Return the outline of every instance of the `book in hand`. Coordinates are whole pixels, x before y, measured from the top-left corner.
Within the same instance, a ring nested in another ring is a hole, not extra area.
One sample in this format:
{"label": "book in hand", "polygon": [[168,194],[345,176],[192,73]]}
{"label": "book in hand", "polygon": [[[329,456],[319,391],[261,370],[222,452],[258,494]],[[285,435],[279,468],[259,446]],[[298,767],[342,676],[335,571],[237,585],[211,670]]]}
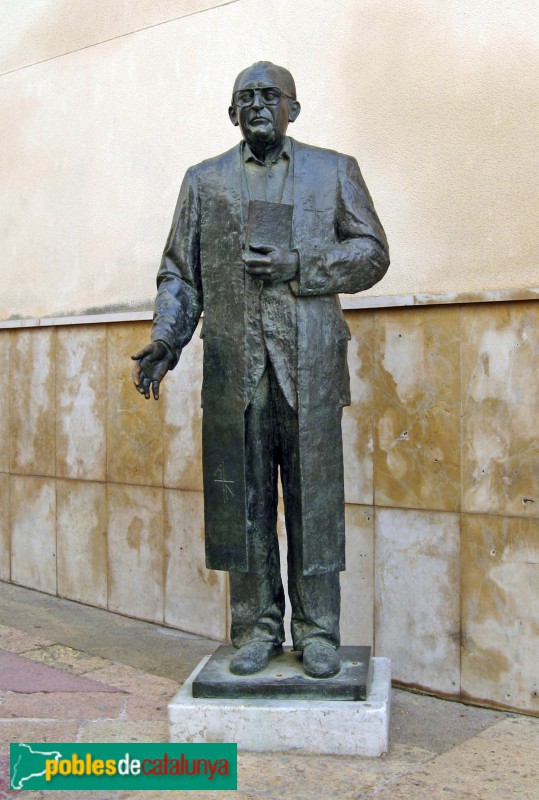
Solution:
{"label": "book in hand", "polygon": [[270,245],[290,249],[292,242],[292,229],[293,205],[255,200],[250,200],[249,207],[246,234],[246,246],[255,245]]}

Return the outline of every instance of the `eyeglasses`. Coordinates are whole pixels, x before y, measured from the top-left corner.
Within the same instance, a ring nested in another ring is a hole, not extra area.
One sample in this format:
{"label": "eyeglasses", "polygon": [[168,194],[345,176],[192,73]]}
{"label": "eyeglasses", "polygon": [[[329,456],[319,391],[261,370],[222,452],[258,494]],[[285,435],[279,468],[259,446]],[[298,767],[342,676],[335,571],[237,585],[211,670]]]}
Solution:
{"label": "eyeglasses", "polygon": [[277,87],[263,87],[255,89],[242,89],[233,93],[232,101],[234,105],[243,108],[253,105],[256,93],[258,94],[263,104],[267,106],[273,106],[278,105],[283,95],[293,100],[294,98]]}

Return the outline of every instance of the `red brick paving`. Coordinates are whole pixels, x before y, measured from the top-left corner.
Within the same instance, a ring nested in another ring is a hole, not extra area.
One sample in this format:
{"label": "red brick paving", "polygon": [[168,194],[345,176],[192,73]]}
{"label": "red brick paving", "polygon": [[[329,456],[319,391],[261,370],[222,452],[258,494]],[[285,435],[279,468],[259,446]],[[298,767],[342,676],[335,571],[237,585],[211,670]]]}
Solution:
{"label": "red brick paving", "polygon": [[0,755],[0,797],[4,796],[8,797],[7,793],[9,789],[9,756],[4,755]]}
{"label": "red brick paving", "polygon": [[16,654],[0,648],[0,690],[23,693],[48,692],[117,692],[122,690],[108,684],[77,676],[58,668],[49,666],[21,655]]}
{"label": "red brick paving", "polygon": [[[96,741],[95,736],[100,741],[168,741],[167,705],[180,685],[171,680],[148,674],[124,664],[113,662],[99,669],[90,669],[84,674],[73,674],[73,665],[82,666],[84,653],[21,633],[0,625],[0,640],[4,646],[0,651],[0,800],[15,796],[9,789],[9,742],[14,741]],[[43,650],[47,647],[61,651],[63,667],[45,664]],[[25,656],[19,654],[23,646],[25,650]]]}

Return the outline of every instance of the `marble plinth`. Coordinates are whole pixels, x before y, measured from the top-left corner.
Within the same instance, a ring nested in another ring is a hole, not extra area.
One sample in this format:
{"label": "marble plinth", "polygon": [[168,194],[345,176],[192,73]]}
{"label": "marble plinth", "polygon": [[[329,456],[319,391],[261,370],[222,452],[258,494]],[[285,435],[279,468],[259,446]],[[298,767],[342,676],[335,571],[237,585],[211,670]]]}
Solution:
{"label": "marble plinth", "polygon": [[237,742],[239,750],[258,752],[282,752],[293,751],[297,753],[378,757],[388,752],[391,682],[389,658],[371,658],[372,676],[366,701],[320,700],[290,698],[268,699],[251,698],[237,699],[222,699],[192,698],[192,683],[208,660],[207,656],[199,665],[168,705],[171,742]]}

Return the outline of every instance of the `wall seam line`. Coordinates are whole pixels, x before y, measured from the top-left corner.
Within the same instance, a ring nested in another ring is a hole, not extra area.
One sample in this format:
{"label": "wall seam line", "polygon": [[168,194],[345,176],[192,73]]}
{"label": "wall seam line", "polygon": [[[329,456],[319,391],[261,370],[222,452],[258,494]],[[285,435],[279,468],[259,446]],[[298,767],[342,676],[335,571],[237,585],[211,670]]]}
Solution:
{"label": "wall seam line", "polygon": [[376,524],[377,520],[376,501],[376,417],[375,409],[376,407],[376,366],[378,353],[376,335],[376,320],[379,309],[372,309],[372,329],[371,333],[372,337],[372,368],[371,375],[372,389],[371,412],[372,450],[372,492],[371,496],[372,504],[372,580],[373,592],[372,615],[372,648],[371,655],[376,655],[377,641],[376,621],[377,617],[376,611],[377,607],[376,559],[377,543]]}
{"label": "wall seam line", "polygon": [[104,44],[109,42],[129,36],[183,19],[204,13],[239,2],[241,0],[228,0],[228,2],[219,3],[214,6],[178,16],[174,18],[163,21],[124,33],[71,50],[39,60],[35,62],[0,73],[0,79],[5,76],[54,60]]}
{"label": "wall seam line", "polygon": [[105,591],[104,608],[108,610],[109,604],[109,496],[108,466],[109,446],[109,396],[110,386],[109,363],[109,336],[110,326],[106,322],[104,326],[105,374],[105,392],[106,390],[104,409],[105,445],[104,462],[104,478],[105,514]]}
{"label": "wall seam line", "polygon": [[59,597],[58,568],[59,555],[58,550],[58,491],[57,493],[58,480],[57,476],[58,472],[58,458],[57,449],[58,437],[57,433],[58,415],[57,411],[58,399],[57,367],[58,357],[58,331],[56,328],[53,333],[54,341],[53,351],[54,357],[54,361],[53,365],[54,373],[54,504],[55,546],[56,596]]}
{"label": "wall seam line", "polygon": [[[8,522],[9,554],[8,564],[9,572],[9,580],[11,583],[12,577],[12,564],[13,560],[12,553],[12,481],[11,473],[12,457],[11,450],[12,452],[12,414],[13,396],[11,390],[8,394],[8,471],[9,476],[8,481]],[[8,346],[8,372],[9,386],[13,386],[12,377],[13,355],[12,351],[14,344],[12,333],[9,333]]]}
{"label": "wall seam line", "polygon": [[[539,517],[530,515],[523,515],[512,513],[503,513],[481,510],[473,511],[454,509],[447,509],[390,505],[381,503],[373,505],[362,503],[348,502],[347,505],[363,508],[370,508],[382,510],[440,514],[449,514],[463,517],[465,516],[538,521]],[[124,486],[136,489],[144,488],[157,489],[203,494],[203,490],[197,489],[156,484],[136,483],[114,480],[98,480],[94,478],[63,476],[56,476],[49,474],[18,472],[8,472],[0,471],[0,475],[5,475],[11,478],[18,477],[41,478],[76,483],[80,482],[101,485]]]}
{"label": "wall seam line", "polygon": [[[396,310],[428,308],[442,306],[442,307],[478,305],[484,306],[500,303],[536,303],[539,297],[539,287],[525,290],[500,290],[494,294],[485,292],[483,297],[464,293],[457,299],[452,299],[446,294],[432,295],[430,302],[400,302],[407,299],[402,295],[367,296],[366,301],[374,300],[375,304],[367,302],[363,305],[353,304],[343,295],[339,296],[343,311],[350,313],[376,311]],[[152,322],[153,310],[148,308],[144,310],[105,311],[93,313],[61,314],[60,315],[19,317],[7,319],[0,319],[0,330],[16,330],[46,327],[60,327],[78,325],[87,325],[111,323],[116,324],[137,322]]]}
{"label": "wall seam line", "polygon": [[459,669],[459,676],[458,697],[462,700],[462,671],[464,608],[463,591],[462,568],[463,502],[463,439],[464,427],[463,414],[464,410],[463,389],[463,327],[462,323],[463,311],[462,306],[459,306],[458,322],[459,330],[459,408],[460,412],[459,417],[459,508],[458,523],[459,527],[458,546],[458,576],[459,598],[459,638],[458,647]]}

